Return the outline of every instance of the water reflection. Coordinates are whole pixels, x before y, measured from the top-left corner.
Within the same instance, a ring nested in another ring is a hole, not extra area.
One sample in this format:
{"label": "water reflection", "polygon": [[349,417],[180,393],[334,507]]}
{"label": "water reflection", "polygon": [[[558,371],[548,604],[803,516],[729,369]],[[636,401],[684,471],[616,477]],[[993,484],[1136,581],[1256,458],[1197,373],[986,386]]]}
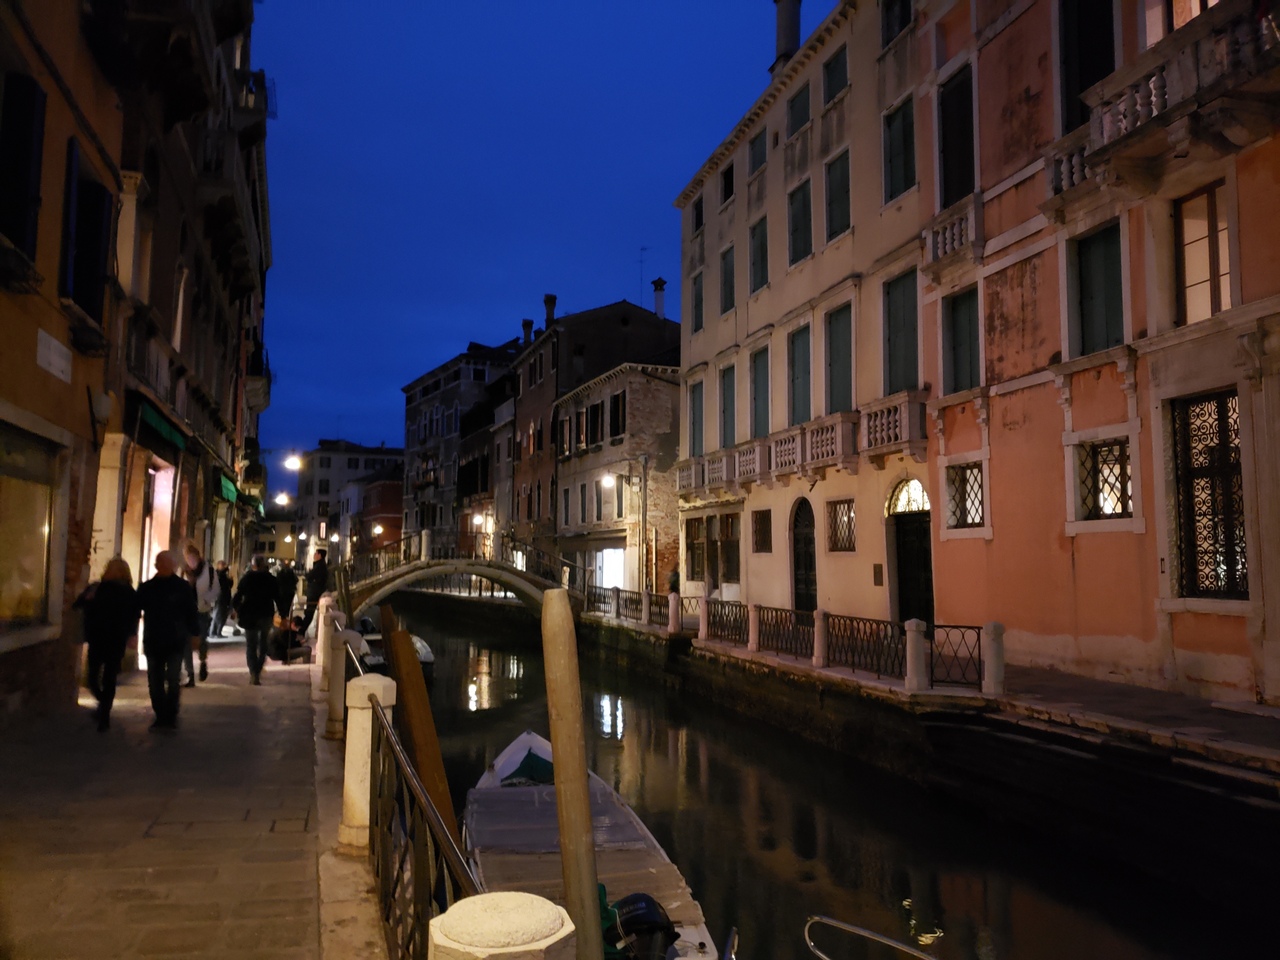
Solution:
{"label": "water reflection", "polygon": [[[943,960],[1189,960],[1202,957],[1271,955],[1236,918],[1118,866],[1080,860],[1067,848],[1046,849],[1043,842],[881,773],[615,673],[583,674],[589,765],[631,803],[687,877],[718,940],[737,925],[742,960],[808,960],[802,934],[806,916],[823,914],[920,944]],[[428,639],[437,655],[433,702],[456,808],[462,810],[466,792],[505,744],[525,728],[548,734],[542,659],[531,641],[453,635],[417,621],[412,628]],[[832,958],[889,958],[888,948],[862,944],[837,931],[823,930],[814,937]]]}

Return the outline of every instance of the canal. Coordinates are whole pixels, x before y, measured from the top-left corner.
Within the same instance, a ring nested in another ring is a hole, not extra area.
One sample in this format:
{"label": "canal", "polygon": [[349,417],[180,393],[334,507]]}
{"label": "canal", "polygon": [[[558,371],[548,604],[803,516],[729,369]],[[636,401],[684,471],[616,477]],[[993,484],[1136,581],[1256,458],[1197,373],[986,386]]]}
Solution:
{"label": "canal", "polygon": [[[1239,916],[1181,891],[1173,879],[1161,880],[1080,852],[1042,832],[1029,833],[866,766],[695,703],[683,702],[646,680],[596,668],[583,671],[588,765],[631,804],[684,873],[719,944],[731,927],[739,928],[739,960],[808,960],[802,932],[807,915],[822,914],[920,944],[943,960],[1167,960],[1275,956],[1267,918]],[[535,625],[500,637],[419,613],[406,617],[408,627],[428,641],[437,656],[432,701],[456,809],[461,814],[467,790],[508,742],[525,728],[548,734],[544,677]],[[828,931],[816,939],[831,958],[888,958],[902,955]]]}

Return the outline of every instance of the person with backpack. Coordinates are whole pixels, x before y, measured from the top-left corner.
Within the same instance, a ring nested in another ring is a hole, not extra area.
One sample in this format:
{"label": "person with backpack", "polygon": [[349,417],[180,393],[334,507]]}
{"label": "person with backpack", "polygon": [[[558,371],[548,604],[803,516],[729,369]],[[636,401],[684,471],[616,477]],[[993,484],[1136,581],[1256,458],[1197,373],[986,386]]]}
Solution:
{"label": "person with backpack", "polygon": [[252,685],[261,685],[260,677],[266,657],[268,637],[272,628],[278,595],[277,582],[268,570],[265,557],[259,553],[252,557],[251,568],[241,579],[233,601],[237,617],[244,630],[246,639],[246,659]]}
{"label": "person with backpack", "polygon": [[[186,578],[195,591],[199,618],[199,680],[207,680],[208,637],[214,610],[221,596],[221,587],[212,565],[205,561],[199,549],[194,542],[189,541],[184,549],[186,568]],[[189,647],[183,655],[187,674],[186,687],[194,687],[196,682],[193,652]]]}

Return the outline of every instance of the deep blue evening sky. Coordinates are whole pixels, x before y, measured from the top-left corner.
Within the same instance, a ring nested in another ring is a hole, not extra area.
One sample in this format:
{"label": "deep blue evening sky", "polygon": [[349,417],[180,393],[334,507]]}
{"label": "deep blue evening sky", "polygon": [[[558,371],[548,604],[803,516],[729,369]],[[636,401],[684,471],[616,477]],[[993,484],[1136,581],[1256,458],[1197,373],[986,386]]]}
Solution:
{"label": "deep blue evening sky", "polygon": [[[268,148],[273,263],[267,282],[267,339],[276,380],[262,432],[265,448],[312,447],[320,436],[396,445],[403,443],[403,385],[463,349],[469,339],[497,343],[519,334],[521,317],[543,320],[543,293],[556,293],[560,314],[625,299],[652,307],[652,278],[668,279],[667,315],[678,318],[680,233],[674,198],[766,86],[774,49],[775,6],[771,0],[544,0],[538,3],[423,0],[270,0],[255,7],[253,62],[277,82],[279,115],[269,126]],[[803,3],[802,36],[807,37],[835,5],[833,0]]]}

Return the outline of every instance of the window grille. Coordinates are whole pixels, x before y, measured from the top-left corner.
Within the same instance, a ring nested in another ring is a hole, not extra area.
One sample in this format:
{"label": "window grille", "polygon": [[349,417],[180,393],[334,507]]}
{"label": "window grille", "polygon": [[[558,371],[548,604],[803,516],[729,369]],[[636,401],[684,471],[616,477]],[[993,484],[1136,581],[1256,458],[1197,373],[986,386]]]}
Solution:
{"label": "window grille", "polygon": [[856,550],[855,520],[855,507],[853,498],[844,500],[832,501],[827,502],[828,550],[832,552],[852,552]]}
{"label": "window grille", "polygon": [[752,514],[752,553],[772,553],[772,535],[771,510],[754,510]]}
{"label": "window grille", "polygon": [[948,511],[948,528],[976,528],[984,525],[982,464],[976,462],[948,467],[946,471],[949,496]]}
{"label": "window grille", "polygon": [[1129,461],[1128,440],[1120,438],[1077,446],[1078,479],[1081,496],[1082,518],[1087,520],[1132,517],[1132,484]]}
{"label": "window grille", "polygon": [[719,540],[721,577],[724,582],[737,583],[740,579],[740,526],[741,514],[731,513],[720,516]]}
{"label": "window grille", "polygon": [[1179,549],[1179,583],[1181,596],[1224,599],[1248,599],[1248,579],[1239,434],[1239,407],[1236,392],[1229,392],[1176,401],[1172,404]]}

